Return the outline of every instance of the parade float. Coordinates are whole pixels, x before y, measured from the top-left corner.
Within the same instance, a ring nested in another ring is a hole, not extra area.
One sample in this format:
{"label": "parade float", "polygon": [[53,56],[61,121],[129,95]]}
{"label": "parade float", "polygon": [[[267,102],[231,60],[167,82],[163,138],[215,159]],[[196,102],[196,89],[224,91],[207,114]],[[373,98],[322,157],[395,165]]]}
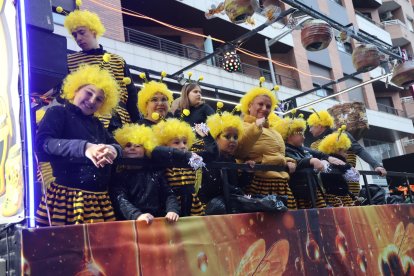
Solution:
{"label": "parade float", "polygon": [[[258,213],[203,217],[184,218],[173,225],[157,219],[149,226],[142,222],[128,221],[57,227],[35,228],[34,217],[35,203],[40,195],[35,193],[35,176],[36,162],[33,152],[33,127],[35,120],[31,107],[28,46],[26,23],[27,1],[15,1],[0,1],[0,53],[2,62],[0,68],[0,216],[2,239],[1,254],[6,260],[6,270],[22,275],[259,275],[411,275],[414,270],[414,208],[413,204],[301,210],[275,214]],[[364,105],[359,102],[335,106],[330,110],[338,125],[347,124],[349,130],[359,138],[368,127]],[[326,17],[307,23],[303,32],[303,45],[309,52],[327,48],[332,38],[331,24],[326,23]],[[377,57],[378,50],[367,46],[360,46],[354,55],[357,70],[366,71],[378,66],[378,59],[365,57]],[[250,6],[238,7],[237,1],[226,1],[226,11],[232,21],[244,20],[253,13]],[[404,86],[414,81],[411,63],[404,63],[394,71],[393,83]],[[295,1],[284,1],[294,7]]]}

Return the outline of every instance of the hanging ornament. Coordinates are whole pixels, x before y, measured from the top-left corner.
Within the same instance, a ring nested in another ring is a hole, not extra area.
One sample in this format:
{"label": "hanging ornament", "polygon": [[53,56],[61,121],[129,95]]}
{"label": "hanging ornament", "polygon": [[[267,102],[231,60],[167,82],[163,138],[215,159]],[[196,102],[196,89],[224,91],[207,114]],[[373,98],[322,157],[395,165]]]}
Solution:
{"label": "hanging ornament", "polygon": [[301,41],[304,48],[309,51],[319,51],[324,49],[328,47],[332,39],[332,29],[329,24],[322,20],[317,19],[313,19],[304,23],[304,26],[301,31]]}
{"label": "hanging ornament", "polygon": [[372,45],[366,45],[362,44],[355,48],[352,54],[352,60],[354,67],[357,71],[367,72],[372,70],[379,66],[380,64],[380,55],[378,50],[376,46]]}
{"label": "hanging ornament", "polygon": [[230,72],[236,72],[241,71],[241,63],[239,55],[236,52],[235,48],[231,46],[227,46],[229,47],[225,47],[225,48],[222,61],[222,67],[225,71]]}
{"label": "hanging ornament", "polygon": [[392,82],[397,85],[403,87],[407,87],[413,84],[414,82],[414,61],[410,60],[400,64],[396,66],[391,81]]}

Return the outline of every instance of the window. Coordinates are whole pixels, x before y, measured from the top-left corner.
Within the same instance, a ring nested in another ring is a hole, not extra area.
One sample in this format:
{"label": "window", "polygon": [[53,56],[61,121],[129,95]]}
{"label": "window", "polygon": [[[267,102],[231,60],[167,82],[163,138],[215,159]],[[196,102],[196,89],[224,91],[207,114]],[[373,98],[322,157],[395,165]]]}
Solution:
{"label": "window", "polygon": [[[313,62],[309,62],[309,66],[311,74],[314,75],[313,80],[313,84],[314,88],[320,88],[314,92],[312,92],[316,95],[323,97],[330,95],[334,93],[332,86],[325,87],[321,88],[321,86],[325,85],[326,83],[330,82],[331,76],[331,69],[321,65]],[[320,78],[323,77],[325,78]]]}
{"label": "window", "polygon": [[352,46],[350,42],[350,37],[344,36],[346,37],[342,38],[346,40],[341,40],[341,34],[339,31],[335,30],[334,31],[334,35],[337,45],[337,47],[339,51],[347,53],[352,54],[353,51]]}
{"label": "window", "polygon": [[319,86],[319,89],[315,91],[315,95],[322,97],[325,97],[333,94],[334,92],[332,88],[328,87],[320,88],[321,85],[315,84],[315,83],[313,84],[314,88],[318,88]]}

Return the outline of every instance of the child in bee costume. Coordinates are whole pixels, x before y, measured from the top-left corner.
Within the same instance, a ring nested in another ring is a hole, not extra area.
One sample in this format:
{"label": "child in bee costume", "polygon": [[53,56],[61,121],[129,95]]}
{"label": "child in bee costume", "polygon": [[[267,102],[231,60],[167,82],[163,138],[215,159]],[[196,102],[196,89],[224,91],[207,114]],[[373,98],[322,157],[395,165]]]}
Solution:
{"label": "child in bee costume", "polygon": [[[321,178],[326,192],[325,197],[328,205],[336,207],[343,206],[354,206],[354,199],[356,195],[352,195],[352,187],[359,186],[359,173],[350,163],[346,163],[343,165],[336,165],[330,164],[330,173],[321,173]],[[346,162],[347,158],[347,152],[351,146],[351,141],[345,133],[345,126],[343,126],[337,131],[328,135],[322,139],[317,148],[322,152],[328,154]]]}
{"label": "child in bee costume", "polygon": [[[54,106],[48,109],[39,124],[36,136],[36,150],[38,155],[43,155],[45,160],[50,162],[53,169],[54,181],[48,188],[39,205],[36,215],[36,220],[39,225],[60,225],[101,222],[115,220],[112,204],[109,197],[108,188],[111,170],[110,166],[116,158],[122,155],[120,147],[98,119],[98,115],[110,114],[119,101],[119,88],[118,84],[108,71],[102,69],[98,66],[82,65],[79,69],[68,75],[63,83],[63,95],[67,101],[65,105]],[[73,158],[84,158],[84,162],[73,162]]]}
{"label": "child in bee costume", "polygon": [[[304,138],[304,132],[306,128],[306,122],[303,118],[302,113],[296,119],[294,115],[278,120],[274,124],[275,130],[279,132],[283,138],[286,146],[286,156],[296,160],[297,164],[295,172],[291,174],[291,178],[289,184],[295,196],[297,203],[299,209],[312,208],[311,201],[309,197],[310,193],[308,186],[312,184],[316,191],[315,196],[317,208],[322,208],[326,206],[322,191],[318,184],[316,172],[322,171],[326,167],[329,156],[320,152],[307,148],[303,146]],[[306,173],[310,174],[310,178],[307,178]],[[301,185],[302,182],[305,181],[305,185]],[[312,181],[311,184],[307,182]]]}
{"label": "child in bee costume", "polygon": [[[156,217],[165,217],[167,221],[174,222],[178,220],[180,211],[178,202],[166,179],[162,168],[156,168],[137,165],[118,165],[113,180],[110,192],[113,203],[118,216],[121,219],[145,221],[149,223]],[[155,147],[155,142],[151,128],[142,125],[132,124],[128,124],[115,131],[115,138],[123,148],[123,158],[136,158],[150,162],[149,158]]]}
{"label": "child in bee costume", "polygon": [[197,195],[199,187],[196,187],[197,179],[195,170],[201,167],[195,163],[201,164],[199,162],[203,160],[207,162],[215,160],[218,155],[218,150],[217,145],[213,138],[209,135],[206,135],[205,140],[205,151],[196,153],[198,154],[188,152],[195,140],[195,135],[192,129],[188,123],[172,118],[160,122],[152,127],[157,144],[161,146],[165,146],[174,148],[191,155],[190,164],[193,168],[167,168],[165,173],[168,183],[172,188],[180,204],[181,210],[180,216],[200,215],[204,215],[204,208]]}

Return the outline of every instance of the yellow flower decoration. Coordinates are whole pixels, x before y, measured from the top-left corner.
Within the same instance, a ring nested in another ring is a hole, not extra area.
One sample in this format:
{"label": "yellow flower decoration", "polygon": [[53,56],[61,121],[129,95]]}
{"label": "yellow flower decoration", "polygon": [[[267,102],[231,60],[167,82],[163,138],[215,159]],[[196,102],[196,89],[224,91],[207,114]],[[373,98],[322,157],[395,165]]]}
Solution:
{"label": "yellow flower decoration", "polygon": [[57,6],[59,7],[56,7],[56,12],[58,13],[62,13],[63,12],[63,8],[61,6]]}
{"label": "yellow flower decoration", "polygon": [[164,70],[163,72],[162,70],[161,75],[163,78],[167,76],[167,74]]}
{"label": "yellow flower decoration", "polygon": [[155,112],[154,111],[151,115],[151,117],[152,119],[157,121],[157,119],[158,121],[160,117],[159,113]]}
{"label": "yellow flower decoration", "polygon": [[107,63],[111,60],[111,55],[109,53],[105,53],[103,56],[103,61]]}
{"label": "yellow flower decoration", "polygon": [[76,0],[76,6],[78,7],[82,6],[82,1],[80,0]]}
{"label": "yellow flower decoration", "polygon": [[238,104],[235,106],[235,110],[239,112],[240,112],[241,108],[241,104]]}
{"label": "yellow flower decoration", "polygon": [[190,111],[188,109],[184,109],[183,112],[183,113],[185,116],[189,116],[190,115]]}
{"label": "yellow flower decoration", "polygon": [[344,131],[345,131],[347,127],[345,126],[347,125],[341,125],[341,130]]}
{"label": "yellow flower decoration", "polygon": [[265,82],[265,76],[264,78],[263,76],[259,78],[259,82],[261,83]]}
{"label": "yellow flower decoration", "polygon": [[145,73],[140,73],[139,76],[141,79],[146,79],[146,77]]}
{"label": "yellow flower decoration", "polygon": [[276,84],[273,88],[273,91],[279,91],[280,87],[277,85]]}
{"label": "yellow flower decoration", "polygon": [[223,108],[224,105],[223,102],[219,101],[218,103],[217,101],[217,108],[219,108],[219,109]]}
{"label": "yellow flower decoration", "polygon": [[192,77],[193,73],[192,72],[188,72],[188,75],[189,79]]}
{"label": "yellow flower decoration", "polygon": [[204,79],[203,75],[202,77],[201,75],[198,80],[199,81],[203,81]]}

